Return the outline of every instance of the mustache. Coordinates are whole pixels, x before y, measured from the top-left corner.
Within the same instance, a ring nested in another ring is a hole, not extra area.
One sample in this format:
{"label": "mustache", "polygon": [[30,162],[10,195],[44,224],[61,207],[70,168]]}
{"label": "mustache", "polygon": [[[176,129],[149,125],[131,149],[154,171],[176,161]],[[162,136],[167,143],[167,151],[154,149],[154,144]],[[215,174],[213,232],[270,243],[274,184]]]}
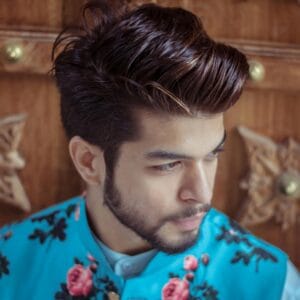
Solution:
{"label": "mustache", "polygon": [[203,204],[199,207],[192,207],[188,208],[184,211],[180,213],[176,214],[173,215],[166,218],[165,217],[165,221],[173,221],[178,219],[192,217],[200,213],[206,213],[213,207],[209,204]]}

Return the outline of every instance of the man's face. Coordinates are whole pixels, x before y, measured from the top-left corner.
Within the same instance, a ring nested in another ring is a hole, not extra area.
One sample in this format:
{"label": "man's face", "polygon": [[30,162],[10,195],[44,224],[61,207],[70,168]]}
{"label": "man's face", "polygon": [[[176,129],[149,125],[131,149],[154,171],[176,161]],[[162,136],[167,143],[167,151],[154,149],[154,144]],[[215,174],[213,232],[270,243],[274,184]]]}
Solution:
{"label": "man's face", "polygon": [[210,207],[217,165],[217,157],[223,145],[225,135],[222,114],[207,116],[200,115],[196,117],[174,116],[139,110],[138,115],[141,134],[139,141],[127,142],[121,145],[118,159],[115,166],[113,178],[106,177],[104,192],[104,201],[115,216],[123,225],[131,229],[157,249],[171,253],[181,252],[195,243],[200,224],[205,214]]}

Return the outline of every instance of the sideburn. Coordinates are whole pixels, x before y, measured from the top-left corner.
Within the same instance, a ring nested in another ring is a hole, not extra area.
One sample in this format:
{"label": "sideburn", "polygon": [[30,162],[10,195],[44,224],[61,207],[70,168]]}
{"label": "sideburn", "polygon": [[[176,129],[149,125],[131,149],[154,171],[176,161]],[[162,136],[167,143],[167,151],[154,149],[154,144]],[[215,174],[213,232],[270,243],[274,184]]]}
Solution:
{"label": "sideburn", "polygon": [[108,205],[107,201],[107,197],[109,197],[111,204],[115,207],[119,207],[120,205],[119,197],[115,197],[113,194],[113,190],[110,189],[114,186],[113,177],[114,179],[114,173],[115,167],[119,157],[119,151],[120,147],[118,146],[114,146],[112,147],[108,147],[104,152],[104,158],[106,169],[106,174],[104,186],[104,205]]}

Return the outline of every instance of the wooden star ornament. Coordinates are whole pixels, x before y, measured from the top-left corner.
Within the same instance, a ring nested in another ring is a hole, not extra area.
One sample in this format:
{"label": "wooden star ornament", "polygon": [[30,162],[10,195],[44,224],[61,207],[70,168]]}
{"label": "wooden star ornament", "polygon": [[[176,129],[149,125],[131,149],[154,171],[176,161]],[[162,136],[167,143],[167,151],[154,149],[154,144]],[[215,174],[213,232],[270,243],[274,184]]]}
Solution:
{"label": "wooden star ornament", "polygon": [[240,183],[240,188],[247,190],[247,196],[244,204],[240,212],[240,223],[245,226],[254,225],[265,222],[274,217],[275,221],[281,224],[283,230],[288,229],[299,221],[300,185],[300,144],[290,137],[283,143],[277,144],[269,138],[259,134],[245,127],[238,127],[238,131],[245,142],[249,163],[249,170],[247,176]]}
{"label": "wooden star ornament", "polygon": [[0,201],[11,204],[27,212],[30,211],[31,207],[30,203],[27,197],[21,182],[17,174],[17,171],[23,169],[25,166],[25,162],[18,152],[18,149],[22,135],[26,117],[25,113],[24,114],[14,115],[0,119]]}

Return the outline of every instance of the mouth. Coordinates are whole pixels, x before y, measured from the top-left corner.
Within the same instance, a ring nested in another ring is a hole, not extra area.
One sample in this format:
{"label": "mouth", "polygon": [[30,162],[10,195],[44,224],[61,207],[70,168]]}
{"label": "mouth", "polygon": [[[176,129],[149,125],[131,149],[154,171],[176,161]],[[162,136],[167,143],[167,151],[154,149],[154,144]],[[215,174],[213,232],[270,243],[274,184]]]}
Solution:
{"label": "mouth", "polygon": [[184,218],[180,218],[173,221],[171,222],[176,226],[182,231],[192,231],[198,229],[202,220],[206,213],[202,212],[203,213],[198,213],[198,214],[191,217]]}

